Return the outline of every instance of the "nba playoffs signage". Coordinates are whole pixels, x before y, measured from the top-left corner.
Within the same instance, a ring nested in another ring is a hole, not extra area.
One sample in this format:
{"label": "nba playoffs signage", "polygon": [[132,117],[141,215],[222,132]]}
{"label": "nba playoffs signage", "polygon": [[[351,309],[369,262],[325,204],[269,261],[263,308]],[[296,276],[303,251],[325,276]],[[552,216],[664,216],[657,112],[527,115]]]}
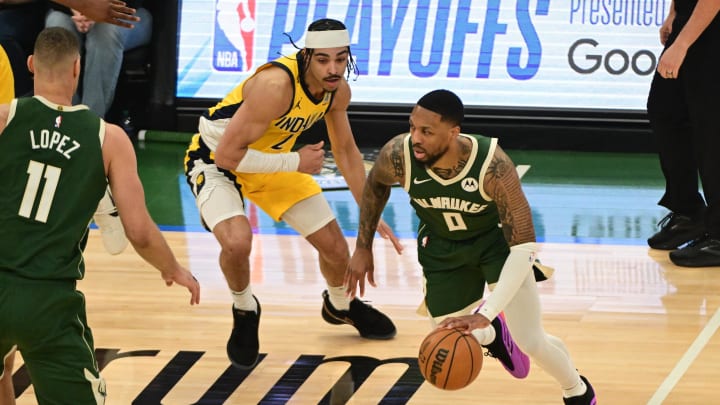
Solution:
{"label": "nba playoffs signage", "polygon": [[430,89],[447,88],[457,92],[468,106],[538,107],[643,110],[652,76],[661,50],[658,31],[670,7],[670,0],[257,0],[183,0],[181,4],[177,96],[183,98],[220,98],[262,64],[281,55],[291,55],[304,45],[305,30],[312,21],[326,17],[343,20],[351,34],[351,50],[360,74],[350,80],[354,104],[411,104]]}

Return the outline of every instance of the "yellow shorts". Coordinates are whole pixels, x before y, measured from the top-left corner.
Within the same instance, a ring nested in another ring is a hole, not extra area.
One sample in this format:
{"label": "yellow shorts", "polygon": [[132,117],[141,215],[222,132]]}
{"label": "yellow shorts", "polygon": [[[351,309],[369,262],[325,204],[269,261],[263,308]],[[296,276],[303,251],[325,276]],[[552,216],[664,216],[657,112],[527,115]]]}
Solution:
{"label": "yellow shorts", "polygon": [[258,206],[276,221],[280,221],[283,214],[291,207],[299,202],[322,192],[321,188],[313,178],[307,174],[296,172],[258,173],[233,173],[236,177],[236,181],[241,187],[242,194]]}
{"label": "yellow shorts", "polygon": [[[310,175],[296,172],[258,173],[240,173],[219,169],[215,164],[212,153],[197,133],[193,138],[185,156],[184,162],[186,178],[194,195],[205,226],[211,231],[217,223],[228,218],[239,215],[246,215],[243,197],[251,200],[276,221],[280,221],[287,210],[301,201],[322,193],[322,189]],[[326,203],[321,207],[324,211],[319,219],[327,217],[330,210]]]}

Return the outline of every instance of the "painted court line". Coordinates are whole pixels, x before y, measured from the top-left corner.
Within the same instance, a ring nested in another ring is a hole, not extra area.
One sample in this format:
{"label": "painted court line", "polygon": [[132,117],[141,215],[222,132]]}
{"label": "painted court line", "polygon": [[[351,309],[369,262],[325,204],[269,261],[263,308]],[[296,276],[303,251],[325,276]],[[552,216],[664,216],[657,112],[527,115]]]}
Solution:
{"label": "painted court line", "polygon": [[657,390],[648,402],[648,405],[660,405],[666,398],[691,365],[695,359],[707,344],[710,339],[715,333],[720,325],[720,308],[719,308],[699,335]]}

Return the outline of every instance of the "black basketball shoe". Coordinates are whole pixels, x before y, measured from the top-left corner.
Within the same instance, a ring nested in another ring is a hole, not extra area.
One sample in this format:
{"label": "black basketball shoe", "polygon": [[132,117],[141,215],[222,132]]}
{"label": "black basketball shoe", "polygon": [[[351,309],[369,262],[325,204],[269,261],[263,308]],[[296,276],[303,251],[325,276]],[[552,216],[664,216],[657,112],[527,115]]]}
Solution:
{"label": "black basketball shoe", "polygon": [[693,218],[683,215],[676,214],[671,212],[664,217],[658,224],[661,229],[647,240],[648,244],[652,249],[667,250],[673,250],[701,236],[705,233],[704,223],[702,217]]}
{"label": "black basketball shoe", "polygon": [[255,296],[253,296],[257,303],[257,312],[247,311],[236,309],[233,305],[232,309],[234,322],[232,332],[227,344],[227,354],[232,365],[240,369],[250,369],[254,367],[258,361],[259,351],[259,342],[258,333],[261,310],[259,302]]}
{"label": "black basketball shoe", "polygon": [[585,377],[581,375],[580,377],[586,385],[587,389],[585,393],[580,396],[576,396],[568,398],[563,398],[564,404],[567,405],[596,405],[597,403],[596,395],[593,388],[589,382]]}
{"label": "black basketball shoe", "polygon": [[669,253],[670,260],[677,266],[690,267],[709,267],[720,266],[720,240],[711,238],[709,236],[705,236],[694,241],[681,249]]}
{"label": "black basketball shoe", "polygon": [[336,310],[330,302],[328,293],[326,289],[322,294],[323,298],[322,317],[328,323],[337,325],[342,324],[346,324],[351,325],[357,329],[362,337],[369,339],[385,340],[393,338],[396,334],[396,329],[392,321],[384,314],[356,298],[351,301],[349,310]]}

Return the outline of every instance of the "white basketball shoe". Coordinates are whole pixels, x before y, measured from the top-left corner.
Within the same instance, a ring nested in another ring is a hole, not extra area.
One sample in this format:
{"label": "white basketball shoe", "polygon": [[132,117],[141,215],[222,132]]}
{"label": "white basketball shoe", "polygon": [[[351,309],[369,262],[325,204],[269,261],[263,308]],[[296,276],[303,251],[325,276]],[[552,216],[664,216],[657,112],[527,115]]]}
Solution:
{"label": "white basketball shoe", "polygon": [[115,255],[122,253],[127,246],[128,242],[116,207],[108,186],[103,197],[99,203],[93,218],[101,233],[102,240],[105,248],[110,254]]}

